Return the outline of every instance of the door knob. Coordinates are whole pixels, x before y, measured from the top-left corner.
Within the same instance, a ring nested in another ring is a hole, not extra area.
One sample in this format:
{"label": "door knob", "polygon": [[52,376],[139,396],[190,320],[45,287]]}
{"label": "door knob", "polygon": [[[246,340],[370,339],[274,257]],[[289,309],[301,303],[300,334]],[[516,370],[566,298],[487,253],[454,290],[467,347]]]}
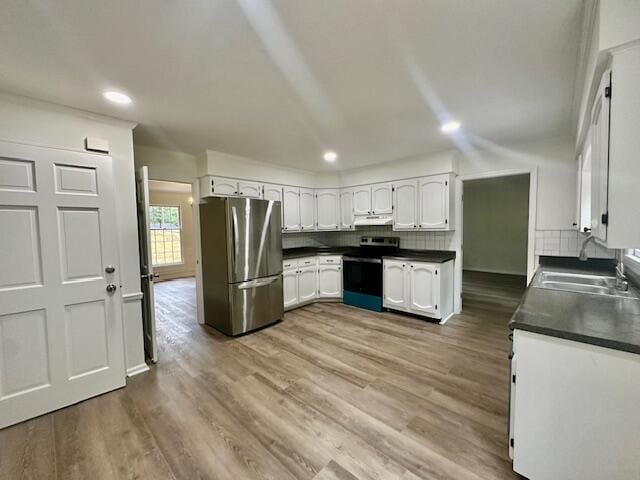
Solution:
{"label": "door knob", "polygon": [[115,267],[111,265],[107,265],[105,268],[105,272],[109,274],[114,273],[115,271]]}
{"label": "door knob", "polygon": [[112,294],[116,291],[117,287],[115,284],[108,284],[106,287],[106,291],[110,294]]}

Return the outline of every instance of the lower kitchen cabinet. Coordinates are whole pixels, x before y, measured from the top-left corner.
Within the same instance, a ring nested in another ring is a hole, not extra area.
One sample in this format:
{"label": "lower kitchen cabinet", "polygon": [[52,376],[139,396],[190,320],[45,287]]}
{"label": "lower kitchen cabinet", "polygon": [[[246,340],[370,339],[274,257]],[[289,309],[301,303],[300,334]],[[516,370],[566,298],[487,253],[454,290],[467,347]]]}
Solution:
{"label": "lower kitchen cabinet", "polygon": [[283,261],[283,301],[285,309],[291,309],[317,300],[338,299],[342,297],[342,276],[341,255],[332,256],[308,257]]}
{"label": "lower kitchen cabinet", "polygon": [[303,267],[298,270],[298,303],[308,303],[317,297],[317,286],[318,282],[317,273],[317,267],[313,265],[311,266]]}
{"label": "lower kitchen cabinet", "polygon": [[392,260],[383,260],[383,307],[443,320],[447,319],[453,312],[453,261],[438,263]]}
{"label": "lower kitchen cabinet", "polygon": [[292,270],[283,270],[283,293],[284,309],[290,308],[298,304],[298,273],[296,268]]}
{"label": "lower kitchen cabinet", "polygon": [[332,265],[326,265],[320,264],[318,270],[318,296],[321,298],[337,298],[342,297],[342,269],[340,264]]}

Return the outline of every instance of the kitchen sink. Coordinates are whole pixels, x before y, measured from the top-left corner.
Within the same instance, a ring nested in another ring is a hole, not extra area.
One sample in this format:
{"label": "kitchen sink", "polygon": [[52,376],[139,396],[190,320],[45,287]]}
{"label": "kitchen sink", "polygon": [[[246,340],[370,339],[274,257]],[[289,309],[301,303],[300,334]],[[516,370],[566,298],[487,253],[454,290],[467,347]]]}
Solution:
{"label": "kitchen sink", "polygon": [[532,286],[538,288],[567,291],[571,292],[611,296],[634,299],[640,300],[636,291],[632,289],[628,291],[623,291],[615,289],[616,281],[616,276],[611,276],[563,272],[545,271],[541,271],[533,279]]}

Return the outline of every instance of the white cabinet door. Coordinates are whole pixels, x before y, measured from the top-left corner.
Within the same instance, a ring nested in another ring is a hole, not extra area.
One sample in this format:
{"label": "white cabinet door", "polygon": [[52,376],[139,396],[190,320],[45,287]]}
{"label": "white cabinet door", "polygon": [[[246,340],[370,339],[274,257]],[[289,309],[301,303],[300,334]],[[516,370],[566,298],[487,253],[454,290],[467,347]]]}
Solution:
{"label": "white cabinet door", "polygon": [[361,186],[353,188],[354,215],[371,215],[371,186]]}
{"label": "white cabinet door", "polygon": [[300,231],[300,208],[299,189],[292,187],[283,187],[283,231]]}
{"label": "white cabinet door", "polygon": [[313,189],[300,188],[299,202],[300,206],[300,226],[301,230],[309,231],[310,230],[315,230],[315,195]]}
{"label": "white cabinet door", "polygon": [[350,230],[354,229],[353,191],[352,189],[344,189],[340,191],[340,229],[345,230]]}
{"label": "white cabinet door", "polygon": [[263,194],[262,198],[266,200],[278,201],[282,201],[282,186],[278,185],[265,184],[263,187]]}
{"label": "white cabinet door", "polygon": [[438,276],[438,265],[434,264],[420,263],[411,262],[408,268],[409,284],[408,307],[410,311],[417,313],[425,313],[437,316],[438,312],[438,304],[440,293],[440,284]]}
{"label": "white cabinet door", "polygon": [[392,214],[392,184],[376,184],[371,186],[371,209],[373,215]]}
{"label": "white cabinet door", "polygon": [[112,158],[108,156],[5,142],[0,143],[0,429],[109,391],[125,386],[125,367],[117,224],[113,186]]}
{"label": "white cabinet door", "polygon": [[418,213],[418,227],[422,229],[448,229],[449,201],[449,175],[438,175],[418,179],[419,204]]}
{"label": "white cabinet door", "polygon": [[238,181],[238,191],[240,196],[254,198],[262,198],[262,185],[256,182]]}
{"label": "white cabinet door", "polygon": [[595,99],[592,113],[591,136],[592,145],[591,152],[591,232],[595,237],[604,241],[607,237],[606,216],[608,212],[608,197],[609,153],[609,133],[610,99],[604,91],[611,86],[611,72],[607,71],[603,77]]}
{"label": "white cabinet door", "polygon": [[406,263],[401,261],[384,260],[383,269],[383,307],[405,310],[407,309],[407,286]]}
{"label": "white cabinet door", "polygon": [[318,289],[320,298],[337,298],[342,297],[342,270],[340,265],[319,265],[318,283],[319,283]]}
{"label": "white cabinet door", "polygon": [[217,177],[210,177],[211,187],[211,194],[214,196],[233,196],[238,195],[238,184],[237,180]]}
{"label": "white cabinet door", "polygon": [[316,190],[316,206],[317,210],[316,214],[318,230],[336,230],[339,228],[338,221],[338,215],[339,211],[338,207],[339,199],[339,191],[336,189],[328,189],[324,190]]}
{"label": "white cabinet door", "polygon": [[298,275],[297,270],[285,270],[283,273],[283,296],[284,308],[290,308],[298,304]]}
{"label": "white cabinet door", "polygon": [[298,269],[298,297],[299,303],[305,303],[317,298],[317,282],[318,272],[317,266],[313,265],[311,266],[305,267]]}
{"label": "white cabinet door", "polygon": [[416,180],[408,180],[394,184],[394,222],[393,226],[394,230],[404,230],[415,229],[417,225],[418,185]]}

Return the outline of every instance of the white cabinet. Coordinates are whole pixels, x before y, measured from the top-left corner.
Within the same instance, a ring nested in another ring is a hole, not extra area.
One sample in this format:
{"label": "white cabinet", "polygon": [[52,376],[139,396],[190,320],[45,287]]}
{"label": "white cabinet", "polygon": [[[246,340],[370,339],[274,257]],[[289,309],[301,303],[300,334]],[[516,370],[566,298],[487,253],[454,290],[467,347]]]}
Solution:
{"label": "white cabinet", "polygon": [[245,197],[254,198],[262,198],[262,185],[259,183],[240,180],[237,187],[238,195]]}
{"label": "white cabinet", "polygon": [[283,189],[283,231],[300,231],[300,208],[299,189],[294,187],[285,187]]}
{"label": "white cabinet", "polygon": [[353,196],[353,189],[341,189],[340,192],[340,230],[354,230],[354,219]]}
{"label": "white cabinet", "polygon": [[401,310],[406,310],[407,305],[406,296],[406,288],[405,283],[408,278],[405,271],[406,262],[400,261],[385,260],[383,272],[383,306]]}
{"label": "white cabinet", "polygon": [[433,263],[413,261],[383,260],[383,307],[394,309],[438,319],[446,320],[453,312],[453,260],[442,263]]}
{"label": "white cabinet", "polygon": [[298,271],[298,303],[306,303],[311,301],[317,297],[317,278],[318,270],[316,265],[310,265],[312,266],[300,267]]}
{"label": "white cabinet", "polygon": [[279,185],[264,184],[263,189],[263,193],[262,198],[266,200],[278,201],[282,202],[282,197],[283,187]]}
{"label": "white cabinet", "polygon": [[440,300],[440,282],[438,277],[440,268],[440,264],[419,263],[413,262],[408,267],[409,278],[408,283],[409,287],[408,304],[409,311],[416,313],[439,317],[439,310],[442,306],[438,304]]}
{"label": "white cabinet", "polygon": [[313,189],[303,188],[299,188],[299,201],[300,223],[300,230],[306,231],[315,230],[315,193]]}
{"label": "white cabinet", "polygon": [[339,190],[335,189],[325,189],[323,190],[316,190],[316,208],[317,230],[337,230],[339,227]]}
{"label": "white cabinet", "polygon": [[529,479],[569,479],[573,480],[640,479],[640,416],[637,409],[640,404],[640,355],[515,329],[513,340],[512,380],[513,400],[512,407],[513,466],[515,471]]}
{"label": "white cabinet", "polygon": [[611,72],[607,71],[601,81],[593,106],[591,124],[591,172],[591,234],[601,240],[606,242],[607,234],[607,220],[608,210],[607,199],[609,148],[609,128],[610,98],[607,92],[611,89]]}
{"label": "white cabinet", "polygon": [[392,184],[387,183],[385,184],[375,184],[371,186],[371,211],[373,215],[391,214],[393,209],[392,192]]}
{"label": "white cabinet", "polygon": [[342,296],[342,270],[340,262],[335,264],[320,264],[318,270],[318,296],[321,298],[338,298]]}
{"label": "white cabinet", "polygon": [[298,304],[298,277],[297,268],[290,270],[283,270],[283,294],[284,308],[287,309],[293,307]]}
{"label": "white cabinet", "polygon": [[454,209],[455,201],[453,197],[454,190],[451,184],[451,175],[445,174],[425,177],[418,180],[418,228],[425,230],[452,230],[454,227],[454,221],[452,213]]}
{"label": "white cabinet", "polygon": [[371,214],[371,190],[370,186],[366,185],[366,186],[353,187],[353,207],[354,215],[359,216],[365,216]]}
{"label": "white cabinet", "polygon": [[417,228],[418,187],[418,182],[415,180],[408,180],[406,181],[396,182],[393,187],[393,201],[394,205],[393,230],[413,230]]}
{"label": "white cabinet", "polygon": [[200,177],[200,192],[202,197],[217,196],[234,196],[238,194],[238,180],[211,176]]}

